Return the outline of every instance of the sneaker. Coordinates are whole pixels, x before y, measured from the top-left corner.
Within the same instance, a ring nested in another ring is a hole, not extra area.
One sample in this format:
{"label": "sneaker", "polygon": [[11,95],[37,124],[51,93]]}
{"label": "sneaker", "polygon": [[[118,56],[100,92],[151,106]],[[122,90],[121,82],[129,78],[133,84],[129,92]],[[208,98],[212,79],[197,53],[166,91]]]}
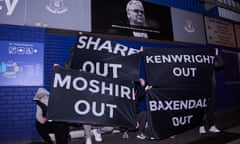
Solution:
{"label": "sneaker", "polygon": [[178,135],[174,135],[170,136],[171,139],[175,139],[177,136]]}
{"label": "sneaker", "polygon": [[138,133],[136,137],[140,139],[146,139],[146,137],[143,133],[139,133],[139,135]]}
{"label": "sneaker", "polygon": [[214,125],[209,128],[209,132],[216,133],[220,133],[221,132],[218,128],[217,129],[215,125]]}
{"label": "sneaker", "polygon": [[86,137],[86,139],[85,144],[92,144],[92,142],[91,137]]}
{"label": "sneaker", "polygon": [[101,133],[98,132],[97,129],[93,129],[92,131],[96,142],[102,142],[103,141]]}
{"label": "sneaker", "polygon": [[155,140],[155,138],[153,137],[148,137],[149,140]]}
{"label": "sneaker", "polygon": [[199,133],[202,134],[206,134],[207,132],[204,126],[201,126],[199,129]]}
{"label": "sneaker", "polygon": [[129,137],[128,133],[125,131],[124,133],[123,131],[122,139],[128,139]]}

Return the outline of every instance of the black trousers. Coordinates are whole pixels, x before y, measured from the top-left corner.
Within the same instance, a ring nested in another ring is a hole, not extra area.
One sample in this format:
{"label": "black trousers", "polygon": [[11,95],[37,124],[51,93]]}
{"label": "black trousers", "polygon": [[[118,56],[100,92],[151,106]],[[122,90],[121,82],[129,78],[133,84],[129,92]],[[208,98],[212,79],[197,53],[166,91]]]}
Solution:
{"label": "black trousers", "polygon": [[147,112],[146,111],[142,111],[138,113],[137,116],[137,122],[139,123],[139,127],[138,132],[140,133],[144,133],[145,127],[147,120]]}
{"label": "black trousers", "polygon": [[67,144],[68,142],[69,135],[69,131],[68,124],[60,122],[47,122],[44,124],[42,124],[37,121],[36,122],[36,128],[39,134],[43,139],[46,142],[52,143],[50,138],[49,133],[54,133],[56,141],[57,144]]}
{"label": "black trousers", "polygon": [[213,86],[211,90],[211,94],[207,101],[207,106],[204,117],[203,116],[203,120],[202,125],[206,127],[207,128],[212,127],[210,126],[214,125],[215,121],[215,117],[214,114],[217,100],[216,87],[216,83],[215,74],[212,78],[212,82]]}
{"label": "black trousers", "polygon": [[[137,116],[137,121],[139,124],[138,133],[144,133],[145,127],[147,120],[147,112],[146,111],[142,111],[138,113]],[[121,133],[129,131],[128,130],[128,128],[120,127],[120,131]]]}

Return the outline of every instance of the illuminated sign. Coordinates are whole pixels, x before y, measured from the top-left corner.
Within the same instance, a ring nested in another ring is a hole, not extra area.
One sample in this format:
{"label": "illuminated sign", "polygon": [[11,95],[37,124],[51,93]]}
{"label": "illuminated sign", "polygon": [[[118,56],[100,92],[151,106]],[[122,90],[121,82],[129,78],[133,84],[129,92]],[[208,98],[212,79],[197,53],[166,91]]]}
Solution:
{"label": "illuminated sign", "polygon": [[43,43],[28,42],[10,41],[0,41],[0,56],[1,54],[0,61],[0,86],[39,86],[43,85],[43,62],[44,62],[43,58],[44,50]]}

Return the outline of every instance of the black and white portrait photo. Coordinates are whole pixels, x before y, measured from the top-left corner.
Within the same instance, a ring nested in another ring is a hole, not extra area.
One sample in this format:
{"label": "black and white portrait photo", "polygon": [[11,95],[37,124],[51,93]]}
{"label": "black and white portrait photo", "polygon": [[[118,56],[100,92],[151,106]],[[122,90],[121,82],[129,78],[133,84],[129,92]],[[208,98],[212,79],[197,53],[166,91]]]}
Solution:
{"label": "black and white portrait photo", "polygon": [[97,0],[92,0],[92,32],[97,32],[116,35],[143,38],[149,39],[164,40],[172,40],[171,12],[169,7],[159,5],[139,0],[119,0],[121,1],[103,0],[99,1]]}

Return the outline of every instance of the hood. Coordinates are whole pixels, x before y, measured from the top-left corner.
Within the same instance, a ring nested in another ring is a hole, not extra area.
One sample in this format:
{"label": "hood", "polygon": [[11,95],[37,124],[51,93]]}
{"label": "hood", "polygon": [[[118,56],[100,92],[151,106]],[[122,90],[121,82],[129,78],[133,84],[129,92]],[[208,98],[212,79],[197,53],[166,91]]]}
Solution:
{"label": "hood", "polygon": [[40,97],[45,95],[49,95],[50,93],[44,88],[38,88],[38,89],[33,99],[34,100],[40,100]]}

